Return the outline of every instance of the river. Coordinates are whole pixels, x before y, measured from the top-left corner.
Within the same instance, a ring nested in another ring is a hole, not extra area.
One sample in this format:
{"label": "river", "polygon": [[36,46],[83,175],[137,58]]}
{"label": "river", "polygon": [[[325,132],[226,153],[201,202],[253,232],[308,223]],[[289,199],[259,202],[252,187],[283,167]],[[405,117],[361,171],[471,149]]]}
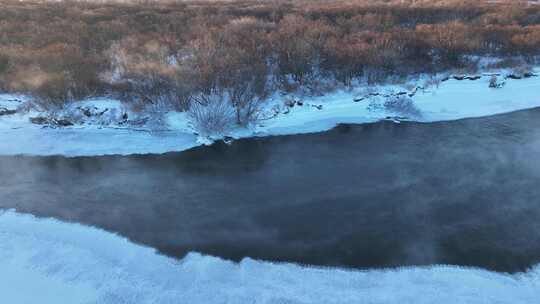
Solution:
{"label": "river", "polygon": [[13,208],[21,212],[99,227],[125,236],[135,242],[153,247],[170,256],[181,257],[191,250],[235,260],[245,257],[316,265],[367,268],[413,265],[448,264],[481,267],[498,271],[514,272],[524,270],[540,261],[540,108],[490,117],[427,124],[382,122],[360,125],[343,125],[323,133],[243,139],[229,145],[221,143],[170,154],[67,158],[14,156],[0,157],[0,208]]}

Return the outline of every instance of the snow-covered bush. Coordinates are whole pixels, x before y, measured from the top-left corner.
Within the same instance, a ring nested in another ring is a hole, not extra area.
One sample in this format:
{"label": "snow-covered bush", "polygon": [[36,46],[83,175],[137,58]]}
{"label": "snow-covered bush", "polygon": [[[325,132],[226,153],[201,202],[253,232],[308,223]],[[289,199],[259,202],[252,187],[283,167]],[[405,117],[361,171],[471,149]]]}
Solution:
{"label": "snow-covered bush", "polygon": [[417,106],[415,105],[413,100],[405,95],[397,96],[388,98],[384,103],[384,108],[388,111],[399,115],[416,117],[421,116],[421,113]]}
{"label": "snow-covered bush", "polygon": [[191,104],[188,113],[191,122],[195,130],[202,135],[208,136],[223,135],[235,125],[235,110],[233,107],[222,95],[213,94],[211,95],[201,95],[195,98]]}

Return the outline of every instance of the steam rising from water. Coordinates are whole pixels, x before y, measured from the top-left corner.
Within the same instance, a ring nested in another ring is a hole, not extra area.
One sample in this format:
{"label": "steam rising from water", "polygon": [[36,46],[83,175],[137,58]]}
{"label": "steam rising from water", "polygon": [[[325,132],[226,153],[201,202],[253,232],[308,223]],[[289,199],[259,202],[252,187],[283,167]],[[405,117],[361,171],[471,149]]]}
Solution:
{"label": "steam rising from water", "polygon": [[231,146],[221,144],[195,149],[177,154],[119,157],[62,158],[0,157],[0,208],[15,208],[19,211],[97,226],[123,235],[134,241],[154,247],[171,256],[182,257],[193,250],[238,261],[246,257],[320,265],[364,268],[440,264],[468,265],[509,272],[522,271],[540,262],[540,208],[537,203],[540,196],[540,110],[529,110],[506,115],[436,124],[384,123],[356,126],[342,126],[325,133],[237,141]]}

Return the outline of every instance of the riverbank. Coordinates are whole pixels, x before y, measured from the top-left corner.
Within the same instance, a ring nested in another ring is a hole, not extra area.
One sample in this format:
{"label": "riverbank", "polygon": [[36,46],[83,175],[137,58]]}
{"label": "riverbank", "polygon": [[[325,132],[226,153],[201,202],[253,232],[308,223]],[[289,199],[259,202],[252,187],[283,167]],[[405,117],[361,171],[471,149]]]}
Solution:
{"label": "riverbank", "polygon": [[5,301],[10,303],[33,302],[54,303],[58,302],[87,303],[173,303],[181,299],[190,303],[212,303],[216,302],[239,303],[349,303],[368,298],[371,303],[462,303],[484,303],[489,302],[512,303],[532,303],[540,301],[540,268],[536,266],[526,273],[507,275],[478,269],[447,266],[409,267],[393,270],[356,271],[341,269],[308,267],[285,263],[279,264],[246,259],[237,264],[218,258],[192,253],[179,261],[159,255],[152,249],[136,245],[121,237],[95,228],[65,223],[51,219],[38,219],[32,216],[19,214],[13,211],[0,211],[0,265],[2,272],[0,279],[0,293]]}
{"label": "riverbank", "polygon": [[[252,137],[307,133],[324,131],[343,123],[368,123],[388,119],[398,123],[402,120],[422,122],[432,122],[485,116],[532,108],[540,106],[540,84],[539,69],[533,69],[534,74],[516,77],[508,71],[503,71],[473,75],[449,75],[433,79],[425,78],[413,79],[399,85],[383,85],[370,87],[360,86],[355,90],[339,91],[319,97],[302,98],[291,96],[274,96],[261,113],[262,119],[247,128],[238,128],[210,136],[201,136],[186,113],[174,112],[163,113],[158,126],[142,114],[128,112],[119,101],[102,98],[83,101],[72,106],[91,117],[78,124],[63,120],[57,120],[54,125],[42,118],[43,114],[34,110],[12,113],[22,107],[27,100],[26,96],[0,95],[0,108],[4,108],[8,114],[0,116],[0,155],[63,155],[67,156],[120,155],[158,153],[182,151],[217,140]],[[85,112],[89,105],[98,113],[115,113],[104,121]],[[489,87],[494,73],[498,74],[499,88]]]}

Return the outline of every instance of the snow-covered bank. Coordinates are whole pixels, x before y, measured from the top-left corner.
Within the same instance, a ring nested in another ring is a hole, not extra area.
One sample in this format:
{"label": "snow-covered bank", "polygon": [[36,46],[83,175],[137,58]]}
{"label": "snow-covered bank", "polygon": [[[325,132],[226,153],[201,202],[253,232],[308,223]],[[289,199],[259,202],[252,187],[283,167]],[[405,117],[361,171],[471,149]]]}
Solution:
{"label": "snow-covered bank", "polygon": [[[540,77],[534,77],[516,80],[508,78],[504,87],[499,89],[488,88],[490,76],[485,75],[477,80],[457,80],[452,78],[442,82],[437,86],[432,86],[423,90],[419,89],[411,99],[418,110],[420,115],[408,117],[408,120],[422,122],[433,122],[486,116],[533,108],[540,106]],[[328,130],[340,123],[365,123],[378,121],[390,117],[403,116],[404,114],[386,109],[381,106],[387,99],[383,96],[371,96],[354,103],[353,99],[358,99],[358,92],[341,92],[328,96],[324,96],[310,99],[306,104],[323,105],[323,110],[305,106],[292,108],[289,114],[281,115],[267,122],[264,127],[258,129],[264,134],[288,134],[305,133]],[[416,89],[408,89],[398,86],[387,85],[374,88],[373,90],[382,94],[414,93]]]}
{"label": "snow-covered bank", "polygon": [[6,303],[213,303],[437,303],[540,303],[540,264],[526,273],[509,275],[476,269],[447,266],[419,267],[409,267],[393,270],[377,270],[363,271],[308,267],[291,264],[278,264],[247,259],[238,264],[213,257],[192,253],[180,261],[159,255],[153,249],[136,245],[119,236],[94,228],[60,222],[52,219],[37,219],[32,216],[19,214],[13,211],[0,211],[0,294]]}
{"label": "snow-covered bank", "polygon": [[[270,117],[247,129],[236,129],[225,135],[236,138],[317,132],[328,130],[340,123],[364,123],[373,122],[390,117],[399,117],[414,121],[429,122],[485,116],[532,108],[540,106],[540,77],[536,76],[520,79],[507,78],[503,87],[494,89],[489,87],[491,75],[485,75],[462,80],[452,78],[426,86],[426,78],[400,85],[388,85],[337,92],[319,97],[305,98],[291,108],[283,105],[284,97],[274,97],[263,116]],[[51,128],[30,123],[31,113],[20,113],[0,116],[0,155],[26,154],[31,155],[53,155],[82,156],[88,155],[160,153],[185,150],[212,141],[197,136],[191,126],[187,114],[171,112],[164,116],[165,126],[157,131],[134,126],[127,123],[117,127],[106,123],[110,120],[111,112],[107,112],[107,121],[88,121],[83,124],[61,128]],[[404,113],[399,109],[385,106],[389,96],[403,96],[413,102],[415,113]],[[0,95],[0,108],[15,109],[17,105],[14,97],[10,95]],[[95,104],[99,107],[118,104],[115,100],[83,101],[78,107]],[[118,119],[120,111],[116,111],[112,118]]]}
{"label": "snow-covered bank", "polygon": [[[69,113],[69,121],[76,119],[84,120],[84,124],[79,124],[61,128],[44,124],[40,125],[30,122],[33,117],[49,119],[41,113],[34,111],[19,113],[12,115],[0,116],[0,155],[51,155],[84,156],[117,154],[124,155],[133,154],[162,153],[185,150],[199,145],[196,135],[180,122],[173,129],[167,130],[163,129],[155,131],[147,128],[126,124],[114,125],[124,114],[120,101],[102,98],[83,101],[76,104],[63,113]],[[0,95],[0,107],[12,110],[19,108],[25,101],[24,96],[5,95]],[[90,115],[94,113],[106,113],[103,115]],[[185,118],[185,114],[179,113],[179,117]],[[59,115],[61,120],[67,119]],[[90,112],[86,118],[86,112]]]}
{"label": "snow-covered bank", "polygon": [[106,155],[117,154],[121,155],[138,154],[159,154],[174,151],[183,151],[200,145],[197,141],[197,136],[193,134],[179,131],[166,131],[154,132],[131,130],[127,129],[93,128],[78,129],[74,128],[66,129],[42,129],[35,127],[14,129],[0,129],[0,155],[50,155],[83,156]]}

